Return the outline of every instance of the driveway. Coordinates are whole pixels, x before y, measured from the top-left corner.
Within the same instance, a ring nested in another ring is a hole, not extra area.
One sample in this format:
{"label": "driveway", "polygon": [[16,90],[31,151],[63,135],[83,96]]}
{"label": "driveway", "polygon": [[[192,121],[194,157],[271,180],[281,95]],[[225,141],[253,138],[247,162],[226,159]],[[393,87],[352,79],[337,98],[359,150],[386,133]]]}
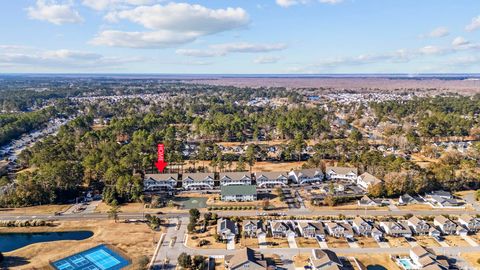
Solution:
{"label": "driveway", "polygon": [[227,240],[227,250],[234,250],[235,248],[235,237],[229,237]]}
{"label": "driveway", "polygon": [[377,243],[381,249],[382,248],[389,249],[390,247],[389,243],[384,241],[377,241]]}
{"label": "driveway", "polygon": [[316,239],[319,245],[322,249],[328,249],[328,245],[326,241],[320,241],[322,240],[318,237],[316,237]]}
{"label": "driveway", "polygon": [[288,243],[290,248],[298,248],[295,238],[295,235],[289,235],[287,239],[288,239]]}
{"label": "driveway", "polygon": [[479,245],[479,244],[473,240],[470,236],[462,235],[461,237],[469,244],[474,247],[480,246]]}
{"label": "driveway", "polygon": [[442,247],[450,247],[446,242],[445,240],[439,241],[434,238]]}
{"label": "driveway", "polygon": [[260,249],[264,249],[267,248],[266,237],[265,235],[260,235],[256,238],[258,238],[258,244]]}

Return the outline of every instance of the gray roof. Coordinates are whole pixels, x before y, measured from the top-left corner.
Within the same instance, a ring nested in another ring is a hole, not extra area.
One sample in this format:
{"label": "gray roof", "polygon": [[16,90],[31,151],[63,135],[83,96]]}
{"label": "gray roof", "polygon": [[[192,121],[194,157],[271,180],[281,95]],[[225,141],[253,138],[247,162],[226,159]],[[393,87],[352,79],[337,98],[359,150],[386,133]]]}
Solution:
{"label": "gray roof", "polygon": [[284,172],[259,172],[255,173],[257,179],[261,177],[262,176],[266,177],[267,179],[274,180],[282,177],[287,178],[287,174]]}
{"label": "gray roof", "polygon": [[250,173],[248,172],[230,172],[226,173],[220,173],[220,180],[221,180],[225,177],[227,177],[233,180],[240,180],[246,178],[251,179]]}
{"label": "gray roof", "polygon": [[257,193],[256,186],[254,185],[231,185],[227,186],[222,186],[221,189],[221,195],[224,196],[246,195],[256,195]]}
{"label": "gray roof", "polygon": [[176,174],[147,174],[145,175],[145,179],[149,179],[150,178],[156,181],[162,181],[172,179],[177,180],[178,178],[178,174],[174,173]]}
{"label": "gray roof", "polygon": [[183,174],[183,180],[187,180],[185,179],[190,178],[194,180],[195,181],[201,181],[207,179],[209,176],[212,180],[214,179],[214,175],[211,173],[190,173],[188,174]]}
{"label": "gray roof", "polygon": [[356,174],[358,174],[358,172],[357,168],[351,167],[326,167],[326,171],[327,173],[331,170],[335,172],[336,174],[340,174],[344,175],[349,173],[352,172]]}

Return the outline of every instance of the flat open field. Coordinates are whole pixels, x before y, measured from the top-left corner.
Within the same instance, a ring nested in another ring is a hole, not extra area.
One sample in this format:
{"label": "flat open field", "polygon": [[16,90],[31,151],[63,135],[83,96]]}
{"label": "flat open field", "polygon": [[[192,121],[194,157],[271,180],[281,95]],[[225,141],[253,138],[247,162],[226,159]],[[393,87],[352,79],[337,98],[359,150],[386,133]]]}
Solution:
{"label": "flat open field", "polygon": [[72,205],[41,205],[39,206],[35,206],[19,208],[0,208],[0,214],[52,214],[52,215],[56,212],[62,212],[68,209]]}
{"label": "flat open field", "polygon": [[258,238],[254,237],[250,238],[251,237],[246,237],[241,239],[238,245],[235,247],[238,249],[245,247],[253,248],[257,248],[259,247],[258,242]]}
{"label": "flat open field", "polygon": [[[400,268],[390,259],[388,254],[382,253],[378,253],[380,254],[349,254],[344,256],[349,257],[354,257],[358,259],[365,267],[370,267],[371,269],[375,269],[382,270],[380,269],[391,270],[400,270]],[[341,255],[343,254],[339,254],[337,255]]]}
{"label": "flat open field", "polygon": [[62,241],[39,243],[31,245],[3,254],[7,256],[5,265],[17,269],[33,269],[33,267],[47,267],[50,260],[57,260],[74,254],[101,244],[109,244],[119,249],[129,256],[133,261],[134,265],[138,264],[139,259],[144,257],[150,259],[153,254],[156,243],[160,237],[160,233],[152,231],[146,224],[140,223],[136,224],[132,223],[115,223],[109,220],[95,221],[67,221],[55,224],[58,226],[50,227],[16,228],[0,228],[0,232],[4,233],[9,232],[38,232],[61,231],[89,230],[95,233],[92,237],[81,241]]}
{"label": "flat open field", "polygon": [[[252,172],[265,172],[272,171],[287,172],[293,169],[300,169],[305,162],[304,161],[286,162],[275,162],[261,161],[255,163],[252,169]],[[209,166],[210,161],[200,161],[195,162],[195,167],[204,166],[210,171],[213,171],[213,167]],[[193,164],[187,161],[183,167],[185,170],[189,168],[193,168]],[[233,162],[230,168],[226,168],[233,171],[236,167],[236,162]],[[248,164],[246,167],[247,171],[249,169]]]}
{"label": "flat open field", "polygon": [[412,205],[401,206],[397,206],[399,210],[409,210],[413,211],[418,210],[433,210],[431,206],[427,204],[410,204]]}

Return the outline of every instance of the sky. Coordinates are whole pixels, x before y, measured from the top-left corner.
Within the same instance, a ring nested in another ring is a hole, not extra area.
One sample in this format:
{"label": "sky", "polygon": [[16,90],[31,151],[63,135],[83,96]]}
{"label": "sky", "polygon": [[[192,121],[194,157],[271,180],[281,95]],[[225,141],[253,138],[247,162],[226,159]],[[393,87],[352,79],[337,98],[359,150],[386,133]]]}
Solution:
{"label": "sky", "polygon": [[234,74],[322,74],[345,73],[480,73],[480,1],[476,0],[218,0],[200,1],[135,0],[10,0],[0,2],[0,73],[139,73]]}

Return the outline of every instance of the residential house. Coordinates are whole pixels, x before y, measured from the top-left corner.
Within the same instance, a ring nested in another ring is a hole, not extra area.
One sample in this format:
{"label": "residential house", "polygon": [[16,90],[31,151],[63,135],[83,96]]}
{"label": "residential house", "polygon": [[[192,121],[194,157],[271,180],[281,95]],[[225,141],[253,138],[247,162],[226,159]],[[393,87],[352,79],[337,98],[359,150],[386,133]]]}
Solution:
{"label": "residential house", "polygon": [[177,184],[178,175],[176,174],[146,174],[144,178],[144,190],[147,191],[171,190],[176,188]]}
{"label": "residential house", "polygon": [[262,188],[266,187],[283,186],[287,186],[288,182],[288,178],[285,173],[279,172],[262,172],[260,173],[255,173],[257,186]]}
{"label": "residential house", "polygon": [[225,269],[230,270],[242,270],[246,269],[251,270],[265,270],[269,268],[267,262],[262,254],[253,250],[254,249],[246,248],[237,252],[232,255],[225,255]]}
{"label": "residential house", "polygon": [[405,237],[409,238],[412,237],[412,233],[409,227],[408,226],[406,221],[397,221],[399,222],[391,221],[383,221],[379,223],[381,227],[385,232],[386,234],[395,237]]}
{"label": "residential house", "polygon": [[261,220],[244,220],[242,230],[243,228],[243,235],[247,237],[257,237],[261,235],[266,235],[266,232],[264,224]]}
{"label": "residential house", "polygon": [[372,230],[371,235],[376,241],[381,241],[383,239],[384,235],[384,233],[379,229],[380,228],[376,225],[375,224]]}
{"label": "residential house", "polygon": [[420,202],[415,198],[412,196],[408,194],[404,194],[399,197],[399,201],[398,199],[400,205],[416,204]]}
{"label": "residential house", "polygon": [[372,186],[373,186],[383,182],[379,179],[371,174],[367,172],[364,173],[357,177],[357,182],[356,180],[357,185],[361,187],[365,190],[367,190]]}
{"label": "residential house", "polygon": [[221,186],[234,185],[252,185],[252,179],[249,173],[241,172],[232,172],[228,173],[221,173],[220,176],[220,184]]}
{"label": "residential house", "polygon": [[437,255],[436,255],[431,251],[430,251],[419,245],[417,245],[410,250],[410,257],[412,261],[416,267],[415,269],[448,269],[449,265],[445,260],[440,260]]}
{"label": "residential house", "polygon": [[462,214],[458,219],[458,223],[465,227],[469,232],[478,232],[480,229],[480,218],[473,217],[469,215],[465,214]]}
{"label": "residential house", "polygon": [[309,263],[312,269],[315,270],[328,270],[345,269],[343,268],[343,264],[342,262],[336,254],[336,253],[330,250],[326,249],[313,249],[312,251],[312,255],[309,259]]}
{"label": "residential house", "polygon": [[321,238],[325,238],[325,231],[323,226],[321,222],[309,222],[299,221],[298,224],[298,228],[300,232],[301,235],[306,238],[316,238],[317,236]]}
{"label": "residential house", "polygon": [[430,227],[430,226],[426,221],[422,220],[415,216],[413,216],[407,220],[407,223],[410,228],[411,228],[412,232],[416,234],[417,235],[426,235],[429,233]]}
{"label": "residential house", "polygon": [[239,202],[252,201],[256,201],[257,199],[257,187],[254,185],[227,185],[225,186],[221,186],[221,200],[224,201],[232,201]]}
{"label": "residential house", "polygon": [[214,187],[214,175],[210,173],[191,173],[187,174],[183,174],[182,181],[182,187],[187,190],[209,189],[213,189]]}
{"label": "residential house", "polygon": [[425,194],[425,198],[440,197],[447,199],[451,199],[454,198],[452,194],[450,192],[441,190],[437,190],[439,191],[433,191]]}
{"label": "residential house", "polygon": [[357,235],[367,236],[371,236],[373,228],[373,226],[363,218],[356,216],[352,222],[352,228]]}
{"label": "residential house", "polygon": [[382,199],[373,199],[366,195],[365,195],[359,200],[358,201],[358,205],[364,207],[368,207],[383,206],[388,204],[388,202],[387,202]]}
{"label": "residential house", "polygon": [[272,237],[277,238],[285,238],[289,236],[295,235],[295,233],[292,225],[291,222],[285,221],[270,221],[269,224]]}
{"label": "residential house", "polygon": [[441,232],[448,235],[454,234],[456,233],[457,225],[451,220],[442,215],[439,215],[434,218],[434,225],[438,227]]}
{"label": "residential house", "polygon": [[428,234],[428,235],[433,237],[437,237],[437,238],[441,236],[441,232],[434,227],[432,227],[434,226],[430,227]]}
{"label": "residential house", "polygon": [[341,237],[348,238],[353,238],[354,235],[352,227],[348,223],[344,222],[328,222],[324,225],[326,225],[327,231],[329,235],[337,238]]}
{"label": "residential house", "polygon": [[440,196],[431,196],[429,197],[428,197],[427,201],[432,207],[437,208],[462,208],[466,205],[465,204],[464,202],[455,198],[447,198]]}
{"label": "residential house", "polygon": [[329,180],[347,180],[355,183],[358,176],[358,172],[357,168],[347,167],[327,167],[326,170],[326,179]]}
{"label": "residential house", "polygon": [[318,183],[322,182],[323,178],[323,173],[321,169],[320,168],[316,168],[316,169],[293,170],[289,172],[288,177],[292,182],[299,184],[305,184]]}
{"label": "residential house", "polygon": [[236,223],[235,222],[228,219],[220,218],[217,222],[217,234],[221,236],[219,237],[223,240],[227,240],[234,239],[237,234],[238,236],[238,228]]}

